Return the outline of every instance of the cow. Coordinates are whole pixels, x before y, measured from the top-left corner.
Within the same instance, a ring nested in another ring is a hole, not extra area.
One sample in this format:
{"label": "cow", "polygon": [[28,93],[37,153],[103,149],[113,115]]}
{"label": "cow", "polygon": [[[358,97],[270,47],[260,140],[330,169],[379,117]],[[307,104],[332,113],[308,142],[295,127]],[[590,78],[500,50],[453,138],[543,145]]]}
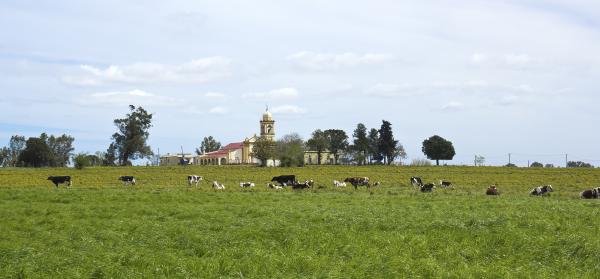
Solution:
{"label": "cow", "polygon": [[240,187],[243,188],[251,187],[255,187],[255,184],[251,182],[240,182]]}
{"label": "cow", "polygon": [[223,184],[219,184],[217,181],[213,181],[212,183],[212,187],[217,190],[221,190],[225,189],[225,186]]}
{"label": "cow", "polygon": [[296,183],[292,184],[292,189],[296,189],[294,190],[301,189],[311,188],[310,181],[308,181],[308,180],[303,183]]}
{"label": "cow", "polygon": [[411,177],[410,180],[411,185],[416,188],[420,188],[419,187],[423,186],[423,183],[420,177]]}
{"label": "cow", "polygon": [[283,175],[279,176],[273,177],[271,181],[273,182],[277,182],[279,184],[283,186],[292,185],[295,183],[296,183],[296,179],[295,175]]}
{"label": "cow", "polygon": [[306,184],[307,184],[311,187],[314,187],[314,180],[312,179],[308,180],[307,179]]}
{"label": "cow", "polygon": [[121,176],[117,179],[124,183],[124,185],[128,185],[130,182],[133,185],[137,184],[134,176]]}
{"label": "cow", "polygon": [[51,180],[53,184],[55,184],[56,187],[58,187],[58,184],[68,183],[67,184],[69,187],[72,186],[71,176],[50,176],[46,179],[49,180]]}
{"label": "cow", "polygon": [[596,187],[598,188],[593,188],[589,190],[582,191],[580,194],[580,198],[583,199],[596,199],[600,198],[600,187]]}
{"label": "cow", "polygon": [[188,175],[187,177],[188,183],[190,187],[195,183],[195,186],[198,187],[198,185],[202,180],[203,182],[203,178],[202,176],[194,175]]}
{"label": "cow", "polygon": [[429,184],[425,184],[418,187],[420,187],[420,191],[423,192],[432,192],[434,188],[435,190],[435,185],[432,183],[427,183]]}
{"label": "cow", "polygon": [[491,186],[487,188],[486,193],[486,195],[499,195],[499,192],[496,186],[497,185],[491,185]]}
{"label": "cow", "polygon": [[348,182],[353,185],[356,190],[358,186],[365,186],[368,188],[370,188],[369,179],[368,177],[349,177],[344,180],[344,182]]}
{"label": "cow", "polygon": [[278,185],[276,185],[272,183],[268,183],[267,186],[269,188],[277,190],[283,189],[283,187]]}
{"label": "cow", "polygon": [[378,181],[374,183],[373,186],[374,187],[380,187],[381,186],[381,182]]}
{"label": "cow", "polygon": [[443,188],[454,188],[454,187],[451,182],[442,180],[440,180],[440,187]]}
{"label": "cow", "polygon": [[333,180],[333,186],[336,187],[346,187],[346,183],[345,182],[341,182],[336,180]]}
{"label": "cow", "polygon": [[544,185],[546,186],[542,186],[536,187],[530,191],[530,195],[541,196],[543,196],[548,194],[551,192],[553,192],[553,189],[551,185]]}

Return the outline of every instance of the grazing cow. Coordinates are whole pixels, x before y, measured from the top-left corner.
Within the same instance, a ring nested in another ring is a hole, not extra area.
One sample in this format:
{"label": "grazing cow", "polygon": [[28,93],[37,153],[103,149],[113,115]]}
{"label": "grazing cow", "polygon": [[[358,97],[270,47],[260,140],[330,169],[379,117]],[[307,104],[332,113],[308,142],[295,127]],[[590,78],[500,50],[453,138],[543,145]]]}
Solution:
{"label": "grazing cow", "polygon": [[420,191],[423,192],[432,192],[434,188],[435,190],[435,185],[432,183],[427,183],[429,184],[425,184],[418,187],[420,187]]}
{"label": "grazing cow", "polygon": [[292,185],[295,183],[296,183],[296,179],[295,175],[280,175],[282,176],[277,176],[272,178],[271,182],[276,182],[283,186]]}
{"label": "grazing cow", "polygon": [[255,187],[255,184],[251,182],[240,182],[240,187],[243,188],[251,187]]}
{"label": "grazing cow", "polygon": [[486,195],[499,195],[499,192],[495,185],[491,185],[491,186],[487,188],[486,193]]}
{"label": "grazing cow", "polygon": [[309,188],[311,187],[310,182],[310,180],[309,182],[308,180],[303,183],[295,183],[292,185],[292,189],[304,189]]}
{"label": "grazing cow", "polygon": [[133,185],[137,184],[135,179],[134,176],[121,176],[117,179],[124,183],[124,185],[128,185],[130,182]]}
{"label": "grazing cow", "polygon": [[365,186],[368,188],[370,188],[369,179],[368,177],[352,177],[344,179],[344,182],[348,182],[353,185],[356,190],[358,186]]}
{"label": "grazing cow", "polygon": [[333,186],[336,187],[346,187],[346,183],[345,182],[341,182],[336,180],[333,180]]}
{"label": "grazing cow", "polygon": [[56,187],[58,187],[58,184],[68,183],[69,188],[72,184],[71,177],[69,176],[50,176],[46,179],[49,180],[51,180],[53,184],[55,184]]}
{"label": "grazing cow", "polygon": [[600,187],[598,187],[590,190],[586,190],[581,192],[580,194],[580,198],[583,199],[596,199],[600,198]]}
{"label": "grazing cow", "polygon": [[440,187],[443,188],[454,188],[454,187],[451,182],[442,180],[440,180]]}
{"label": "grazing cow", "polygon": [[548,194],[553,191],[553,189],[551,185],[544,185],[546,186],[542,186],[536,187],[530,191],[530,195],[541,196]]}
{"label": "grazing cow", "polygon": [[218,190],[222,190],[226,188],[225,187],[223,184],[219,184],[217,181],[213,181],[212,185],[214,189]]}
{"label": "grazing cow", "polygon": [[420,177],[411,177],[410,180],[411,185],[416,188],[423,186],[423,183]]}
{"label": "grazing cow", "polygon": [[187,176],[189,186],[193,186],[191,185],[195,183],[196,187],[198,187],[198,185],[203,179],[203,177],[202,176],[194,175],[188,175],[188,178]]}
{"label": "grazing cow", "polygon": [[272,189],[279,190],[283,188],[282,186],[279,186],[272,183],[268,183],[267,186],[267,187]]}

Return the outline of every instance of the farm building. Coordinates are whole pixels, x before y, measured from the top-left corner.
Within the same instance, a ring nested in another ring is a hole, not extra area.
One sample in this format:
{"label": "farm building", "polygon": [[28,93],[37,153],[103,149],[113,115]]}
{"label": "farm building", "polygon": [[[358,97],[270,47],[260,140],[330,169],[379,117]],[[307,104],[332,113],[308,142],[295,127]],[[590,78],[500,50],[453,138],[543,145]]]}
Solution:
{"label": "farm building", "polygon": [[188,164],[194,164],[195,158],[194,154],[188,153],[184,153],[183,155],[180,153],[176,154],[172,154],[168,153],[166,155],[160,156],[160,165],[164,166],[168,166],[177,165],[181,164],[182,156],[186,163]]}
{"label": "farm building", "polygon": [[[318,159],[318,152],[309,150],[304,152],[304,164],[307,165],[317,165],[319,164]],[[335,162],[333,154],[329,151],[327,150],[321,152],[321,157],[320,164],[323,165],[330,164],[334,164]]]}

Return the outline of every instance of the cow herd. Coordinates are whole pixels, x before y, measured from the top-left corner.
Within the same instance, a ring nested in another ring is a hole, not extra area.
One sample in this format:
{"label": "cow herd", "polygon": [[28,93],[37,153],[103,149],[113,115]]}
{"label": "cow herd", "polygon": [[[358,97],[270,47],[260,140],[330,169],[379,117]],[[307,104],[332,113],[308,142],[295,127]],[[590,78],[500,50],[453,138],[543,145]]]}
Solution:
{"label": "cow herd", "polygon": [[[313,179],[306,180],[302,182],[298,181],[295,175],[280,175],[272,178],[270,183],[267,183],[267,188],[277,190],[289,187],[295,190],[313,188],[315,183]],[[382,186],[379,181],[372,183],[368,177],[346,177],[343,181],[333,180],[333,185],[335,188],[344,187],[349,183],[357,190],[360,185],[368,188]],[[424,192],[433,192],[436,187],[436,183],[424,183],[420,177],[410,177],[410,183],[414,189]],[[51,181],[57,188],[59,184],[67,184],[67,186],[72,186],[72,181],[71,176],[50,176],[46,179]],[[580,193],[580,199],[600,199],[600,187],[589,189],[585,190]],[[554,191],[551,185],[544,185],[532,189],[529,194],[533,196],[544,196]],[[195,175],[187,175],[187,181],[189,186],[195,185],[197,189],[200,183],[205,180],[203,176]],[[136,180],[134,176],[121,176],[117,178],[125,185],[136,185]],[[492,185],[485,190],[485,195],[499,195],[500,193],[496,185]],[[444,189],[454,189],[454,185],[448,181],[440,180],[438,186]],[[216,181],[212,181],[212,187],[216,190],[225,190],[225,185]],[[250,188],[255,187],[255,183],[247,181],[238,183],[241,188]],[[318,188],[325,188],[323,185]]]}

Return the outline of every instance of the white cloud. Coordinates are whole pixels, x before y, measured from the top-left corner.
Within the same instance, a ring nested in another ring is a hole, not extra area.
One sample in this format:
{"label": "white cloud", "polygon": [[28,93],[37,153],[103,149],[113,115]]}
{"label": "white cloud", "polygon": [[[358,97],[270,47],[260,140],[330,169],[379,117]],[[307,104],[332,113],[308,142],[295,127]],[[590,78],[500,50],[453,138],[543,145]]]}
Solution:
{"label": "white cloud", "polygon": [[412,86],[405,84],[404,85],[392,84],[382,83],[378,83],[372,87],[367,90],[367,94],[371,96],[380,97],[387,97],[408,96],[410,95],[417,89]]}
{"label": "white cloud", "polygon": [[122,91],[102,92],[90,94],[77,100],[77,103],[84,105],[117,105],[121,106],[128,105],[143,105],[171,107],[180,105],[183,103],[181,100],[173,98],[157,95],[142,90],[137,89],[129,91]]}
{"label": "white cloud", "polygon": [[305,70],[323,71],[326,70],[334,70],[342,68],[355,67],[359,66],[381,64],[392,60],[392,56],[385,54],[379,54],[373,53],[359,54],[351,52],[347,52],[338,54],[332,53],[321,53],[306,51],[301,51],[287,57],[287,60],[291,61],[295,66]]}
{"label": "white cloud", "polygon": [[455,111],[464,109],[464,105],[460,102],[454,101],[452,101],[445,104],[440,108],[441,110],[450,111]]}
{"label": "white cloud", "polygon": [[137,63],[126,65],[112,65],[104,69],[88,65],[81,65],[80,68],[81,73],[63,77],[63,81],[70,84],[79,85],[97,85],[111,83],[152,83],[159,82],[182,83],[201,83],[223,78],[227,77],[231,75],[231,61],[224,57],[216,56],[200,59],[196,59],[179,65],[152,63]]}
{"label": "white cloud", "polygon": [[472,64],[481,64],[486,62],[487,60],[488,59],[486,54],[480,53],[476,53],[472,55],[470,60]]}
{"label": "white cloud", "polygon": [[286,87],[286,88],[275,89],[270,91],[264,92],[252,93],[244,94],[244,97],[258,98],[263,99],[273,100],[274,99],[288,99],[295,98],[299,96],[298,90],[295,88],[290,87]]}
{"label": "white cloud", "polygon": [[219,114],[221,115],[226,114],[230,111],[226,108],[221,106],[218,106],[211,108],[209,111],[210,114]]}
{"label": "white cloud", "polygon": [[509,55],[505,55],[505,63],[510,66],[523,66],[531,63],[533,60],[529,55],[523,54],[507,54]]}
{"label": "white cloud", "polygon": [[226,97],[223,93],[215,92],[208,92],[204,94],[204,97],[209,98],[217,99],[221,99]]}
{"label": "white cloud", "polygon": [[274,107],[269,110],[273,112],[273,113],[282,114],[302,114],[306,113],[306,110],[297,106],[293,105],[283,105],[281,106]]}

